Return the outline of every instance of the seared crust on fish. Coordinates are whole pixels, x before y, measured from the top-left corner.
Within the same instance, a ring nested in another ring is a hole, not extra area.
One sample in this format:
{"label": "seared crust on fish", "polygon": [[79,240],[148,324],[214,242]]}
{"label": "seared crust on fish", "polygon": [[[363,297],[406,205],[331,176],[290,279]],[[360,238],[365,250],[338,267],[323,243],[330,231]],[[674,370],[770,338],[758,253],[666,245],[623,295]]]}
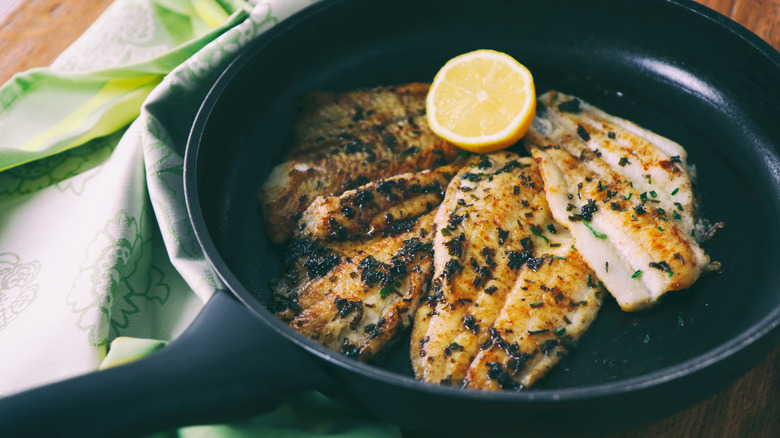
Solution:
{"label": "seared crust on fish", "polygon": [[411,83],[401,85],[357,90],[345,93],[314,91],[301,96],[302,109],[293,128],[291,147],[291,152],[296,152],[301,148],[350,132],[372,130],[378,130],[390,123],[425,115],[425,100],[430,85],[425,83]]}
{"label": "seared crust on fish", "polygon": [[287,160],[274,168],[259,192],[267,234],[274,244],[286,244],[283,274],[273,286],[272,310],[293,329],[328,348],[362,361],[371,361],[411,326],[411,365],[416,378],[430,383],[486,390],[520,390],[532,386],[572,351],[595,319],[608,290],[624,311],[650,309],[668,291],[686,289],[714,265],[698,243],[703,230],[697,217],[686,152],[679,144],[554,90],[538,97],[535,121],[522,141],[532,158],[504,151],[462,159],[458,149],[430,132],[424,111],[428,84],[414,83],[341,93],[313,92],[302,97],[303,109],[294,126]]}
{"label": "seared crust on fish", "polygon": [[537,270],[524,269],[508,296],[500,314],[489,331],[490,339],[484,343],[469,368],[464,385],[470,388],[494,390],[528,388],[545,375],[569,353],[575,349],[578,342],[595,319],[602,304],[605,292],[595,279],[593,273],[575,249],[563,245],[549,263],[542,264]]}
{"label": "seared crust on fish", "polygon": [[603,299],[599,287],[587,280],[592,273],[572,247],[573,240],[567,231],[553,220],[547,206],[538,169],[532,158],[522,158],[509,151],[476,157],[468,162],[452,180],[434,220],[437,232],[433,240],[434,258],[434,274],[428,298],[417,311],[412,333],[411,354],[413,368],[417,378],[430,382],[487,389],[528,387],[564,356],[568,346],[574,345],[596,315]]}
{"label": "seared crust on fish", "polygon": [[629,122],[610,115],[576,98],[552,91],[539,97],[537,116],[523,143],[539,164],[549,205],[556,220],[570,230],[583,257],[616,299],[623,310],[636,311],[652,307],[666,292],[690,287],[710,264],[710,259],[696,242],[696,215],[691,181],[688,174],[685,151],[680,145]]}
{"label": "seared crust on fish", "polygon": [[331,241],[363,241],[380,234],[404,227],[411,220],[437,207],[449,182],[461,167],[463,163],[454,163],[418,173],[398,175],[381,180],[344,193],[340,196],[319,197],[309,206],[302,216],[294,236]]}
{"label": "seared crust on fish", "polygon": [[272,242],[280,245],[290,237],[303,211],[319,196],[334,196],[372,181],[395,175],[429,169],[453,162],[458,157],[459,149],[430,132],[425,115],[425,96],[429,85],[418,83],[392,87],[381,87],[344,93],[315,92],[303,97],[303,109],[293,128],[292,141],[286,161],[274,167],[259,193],[267,233]]}
{"label": "seared crust on fish", "polygon": [[418,173],[400,175],[371,183],[336,197],[319,197],[305,212],[289,248],[286,273],[274,287],[274,309],[279,317],[299,332],[334,350],[364,361],[372,360],[383,347],[410,326],[416,309],[430,282],[433,264],[432,252],[433,218],[444,195],[445,188],[458,169],[456,164]]}

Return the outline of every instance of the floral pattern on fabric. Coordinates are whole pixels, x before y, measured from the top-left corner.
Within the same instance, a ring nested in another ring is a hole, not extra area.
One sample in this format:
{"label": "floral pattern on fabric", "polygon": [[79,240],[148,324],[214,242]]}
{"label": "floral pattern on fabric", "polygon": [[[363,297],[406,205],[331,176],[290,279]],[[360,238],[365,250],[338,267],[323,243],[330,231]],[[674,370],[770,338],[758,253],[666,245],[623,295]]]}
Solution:
{"label": "floral pattern on fabric", "polygon": [[126,328],[129,322],[129,317],[139,311],[137,300],[152,300],[164,305],[171,290],[162,280],[162,273],[157,269],[141,270],[138,266],[148,266],[148,260],[151,255],[151,238],[145,238],[142,229],[143,221],[127,215],[125,211],[120,211],[93,239],[89,245],[87,255],[67,296],[67,302],[72,312],[79,314],[77,324],[79,329],[86,332],[88,344],[95,346],[105,346],[112,339],[118,336],[122,328]]}
{"label": "floral pattern on fabric", "polygon": [[22,262],[18,255],[6,252],[0,254],[0,330],[4,329],[36,299],[39,287],[35,282],[40,270],[40,265],[39,261]]}
{"label": "floral pattern on fabric", "polygon": [[[81,147],[72,149],[59,154],[19,166],[0,173],[0,196],[15,196],[28,195],[50,186],[54,186],[62,192],[68,191],[78,195],[83,194],[85,183],[101,170],[100,164],[109,156],[124,131],[124,129],[114,134],[94,140]],[[81,175],[79,179],[70,179],[77,175]]]}

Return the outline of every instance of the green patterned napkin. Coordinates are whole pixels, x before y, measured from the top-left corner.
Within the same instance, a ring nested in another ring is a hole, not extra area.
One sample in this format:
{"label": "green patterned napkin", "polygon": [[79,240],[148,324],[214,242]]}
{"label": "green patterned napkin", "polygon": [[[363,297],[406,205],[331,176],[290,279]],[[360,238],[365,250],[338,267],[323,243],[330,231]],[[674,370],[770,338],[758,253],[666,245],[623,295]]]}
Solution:
{"label": "green patterned napkin", "polygon": [[[220,282],[207,264],[194,237],[184,205],[182,181],[182,153],[195,112],[213,82],[243,46],[286,17],[311,4],[312,0],[116,0],[91,28],[47,68],[37,68],[18,74],[0,88],[0,358],[0,397],[40,385],[132,361],[163,347],[187,327]],[[238,424],[184,428],[161,436],[400,436],[396,427],[370,422],[318,394],[310,392],[270,413]]]}

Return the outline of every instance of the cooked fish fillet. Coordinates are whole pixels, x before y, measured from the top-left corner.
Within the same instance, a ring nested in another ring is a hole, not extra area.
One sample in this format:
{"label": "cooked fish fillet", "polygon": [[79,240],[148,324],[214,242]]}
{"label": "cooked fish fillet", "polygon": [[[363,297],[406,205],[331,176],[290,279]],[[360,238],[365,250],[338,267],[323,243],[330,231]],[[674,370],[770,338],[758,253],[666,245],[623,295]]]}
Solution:
{"label": "cooked fish fillet", "polygon": [[668,291],[689,288],[710,264],[710,259],[696,242],[696,215],[691,181],[687,170],[685,150],[678,144],[622,119],[610,115],[574,97],[551,91],[539,97],[537,115],[523,142],[538,163],[544,180],[546,196],[554,217],[571,232],[583,257],[616,299],[623,310],[635,311],[650,308]]}
{"label": "cooked fish fillet", "polygon": [[463,163],[454,163],[431,170],[410,174],[404,174],[386,178],[345,193],[340,196],[318,197],[303,213],[295,236],[330,241],[359,240],[364,241],[379,234],[403,227],[409,221],[424,213],[431,211],[441,202],[445,188]]}
{"label": "cooked fish fillet", "polygon": [[430,132],[425,115],[425,98],[428,84],[410,84],[396,87],[386,87],[342,93],[328,93],[316,92],[304,97],[304,108],[293,129],[293,138],[286,161],[273,168],[259,192],[267,234],[274,243],[281,243],[289,238],[302,213],[317,196],[333,196],[371,181],[399,174],[429,169],[453,162],[459,156],[459,149]]}
{"label": "cooked fish fillet", "polygon": [[301,98],[302,110],[293,128],[291,148],[299,148],[350,132],[368,130],[380,126],[425,114],[425,100],[430,85],[425,83],[411,83],[402,85],[359,90],[343,93],[316,91],[305,94]]}
{"label": "cooked fish fillet", "polygon": [[275,286],[274,308],[278,316],[299,332],[334,350],[365,361],[371,360],[390,341],[410,326],[421,296],[427,291],[432,273],[432,252],[433,216],[444,195],[445,188],[458,169],[456,164],[414,174],[405,174],[374,182],[346,192],[339,197],[320,197],[305,211],[288,253],[288,272]]}
{"label": "cooked fish fillet", "polygon": [[551,218],[542,187],[542,180],[534,161],[508,152],[501,152],[474,158],[465,165],[450,183],[434,220],[437,232],[433,239],[434,259],[434,274],[428,298],[417,311],[412,332],[411,359],[416,378],[430,382],[488,389],[527,387],[553,366],[578,339],[595,317],[603,298],[597,285],[588,281],[592,274],[573,248],[571,235]]}
{"label": "cooked fish fillet", "polygon": [[[536,270],[524,269],[509,295],[498,317],[489,331],[490,339],[484,343],[470,366],[464,383],[465,387],[490,390],[528,388],[545,375],[573,349],[595,319],[602,304],[606,292],[599,286],[595,276],[576,250],[562,244],[561,250],[554,252],[550,263],[545,263]],[[568,235],[566,240],[573,241]]]}

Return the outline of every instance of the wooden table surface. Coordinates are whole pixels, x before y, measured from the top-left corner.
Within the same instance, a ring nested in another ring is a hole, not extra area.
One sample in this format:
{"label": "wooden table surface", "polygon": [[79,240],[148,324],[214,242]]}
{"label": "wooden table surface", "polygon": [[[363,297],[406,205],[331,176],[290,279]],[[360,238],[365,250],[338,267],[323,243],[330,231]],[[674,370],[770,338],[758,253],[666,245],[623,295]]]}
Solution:
{"label": "wooden table surface", "polygon": [[[633,430],[611,435],[610,438],[638,437],[642,438],[713,437],[780,437],[780,348],[778,348],[743,377],[705,401],[670,417]],[[32,67],[48,65],[102,13],[113,0],[19,0],[12,8],[0,17],[0,83],[3,83],[15,73]],[[758,35],[780,51],[780,0],[700,0],[699,2],[734,20]]]}

